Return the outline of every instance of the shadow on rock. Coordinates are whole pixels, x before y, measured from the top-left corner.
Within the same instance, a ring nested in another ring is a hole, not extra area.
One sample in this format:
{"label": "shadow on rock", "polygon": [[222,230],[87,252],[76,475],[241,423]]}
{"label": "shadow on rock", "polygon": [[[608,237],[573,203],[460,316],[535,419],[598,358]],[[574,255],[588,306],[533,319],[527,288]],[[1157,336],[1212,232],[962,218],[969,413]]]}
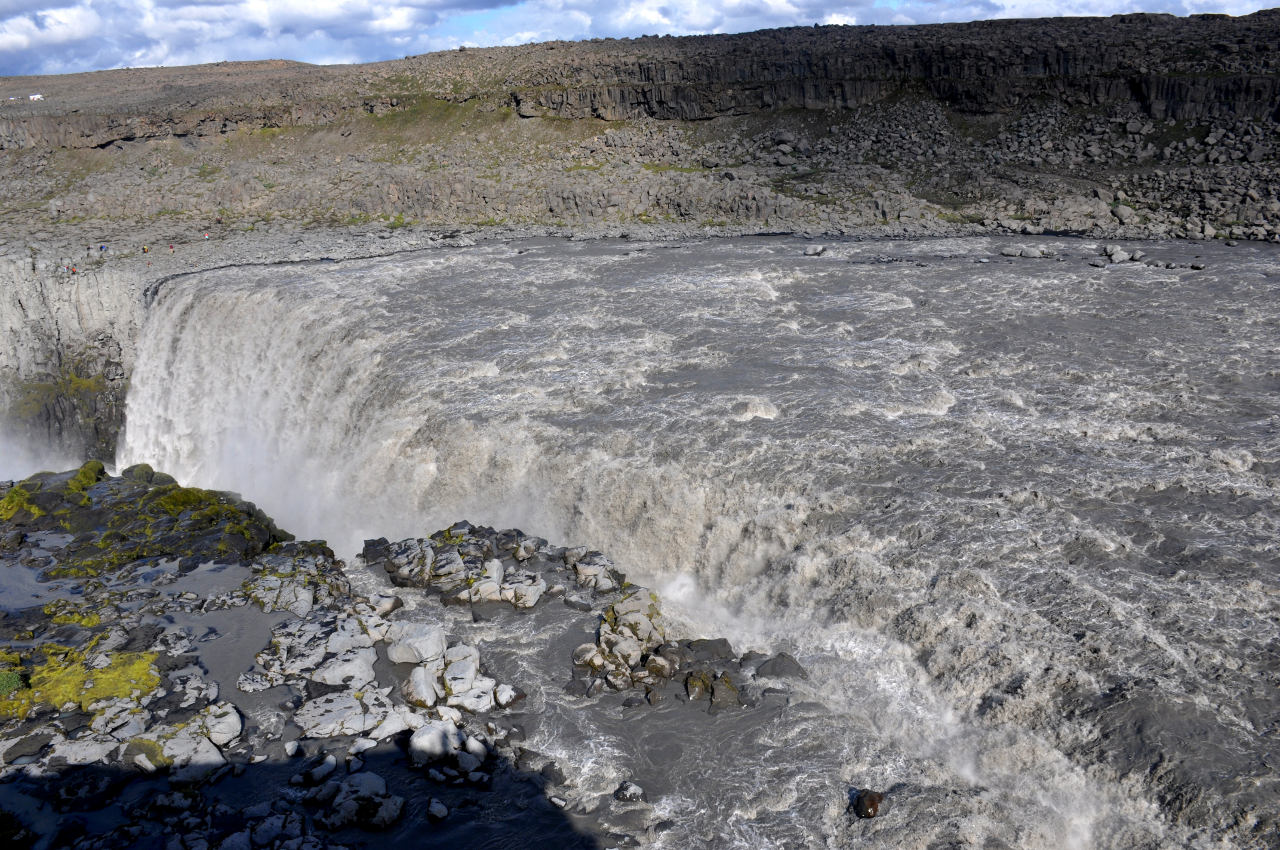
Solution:
{"label": "shadow on rock", "polygon": [[280,848],[446,846],[453,848],[598,848],[598,839],[584,832],[548,799],[544,775],[521,770],[507,758],[490,754],[468,775],[461,775],[457,759],[416,768],[407,754],[408,734],[342,760],[333,756],[334,740],[305,742],[294,758],[251,763],[230,761],[198,782],[182,781],[177,772],[148,774],[136,765],[50,766],[28,773],[10,766],[0,787],[0,838],[13,850],[67,848],[134,848],[138,850],[168,850],[204,848]]}

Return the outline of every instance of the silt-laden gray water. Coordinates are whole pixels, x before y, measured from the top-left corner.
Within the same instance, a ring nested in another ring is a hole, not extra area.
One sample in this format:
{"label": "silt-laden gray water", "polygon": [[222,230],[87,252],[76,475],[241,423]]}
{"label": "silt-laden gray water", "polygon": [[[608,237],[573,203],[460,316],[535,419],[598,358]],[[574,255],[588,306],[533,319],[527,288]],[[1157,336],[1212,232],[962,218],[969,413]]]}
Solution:
{"label": "silt-laden gray water", "polygon": [[[1093,268],[1100,244],[1070,239],[1033,240],[1052,258],[1002,258],[1003,240],[835,243],[814,257],[799,239],[765,238],[671,243],[532,241],[429,251],[373,260],[218,270],[168,285],[152,307],[140,343],[119,464],[145,461],[187,483],[239,491],[300,537],[322,537],[350,556],[367,536],[418,537],[461,518],[606,551],[630,577],[662,590],[665,611],[684,635],[728,634],[737,649],[790,650],[810,669],[810,680],[783,714],[736,737],[730,724],[678,736],[683,756],[648,765],[635,725],[583,717],[549,692],[540,746],[603,788],[638,770],[676,823],[669,845],[926,847],[936,842],[995,847],[1265,846],[1279,835],[1276,731],[1280,708],[1277,547],[1280,446],[1280,252],[1270,245],[1130,244],[1174,269],[1133,262]],[[890,789],[883,817],[854,823],[844,813],[849,788]]]}

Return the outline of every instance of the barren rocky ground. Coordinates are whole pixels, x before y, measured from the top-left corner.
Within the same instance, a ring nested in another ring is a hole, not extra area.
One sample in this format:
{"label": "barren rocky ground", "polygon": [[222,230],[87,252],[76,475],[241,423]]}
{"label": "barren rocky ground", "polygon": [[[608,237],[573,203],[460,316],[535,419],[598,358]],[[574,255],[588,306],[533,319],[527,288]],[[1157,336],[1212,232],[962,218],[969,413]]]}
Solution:
{"label": "barren rocky ground", "polygon": [[969,229],[1277,239],[1276,122],[1280,115],[1280,11],[1242,17],[1133,15],[1104,19],[1059,19],[910,27],[814,27],[720,36],[555,43],[437,53],[370,65],[319,67],[280,61],[110,71],[61,77],[0,79],[0,152],[6,187],[0,215],[9,242],[165,244],[211,231],[328,226],[368,222],[427,227],[614,229],[650,224],[682,229],[929,233]]}

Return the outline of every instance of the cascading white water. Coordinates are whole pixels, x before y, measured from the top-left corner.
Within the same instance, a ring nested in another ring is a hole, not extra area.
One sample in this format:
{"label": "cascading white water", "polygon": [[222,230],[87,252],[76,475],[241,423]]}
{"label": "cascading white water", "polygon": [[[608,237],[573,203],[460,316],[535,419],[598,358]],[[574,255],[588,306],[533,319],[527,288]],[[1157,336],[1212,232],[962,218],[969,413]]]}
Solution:
{"label": "cascading white water", "polygon": [[[845,771],[984,789],[965,807],[973,836],[1012,836],[1020,846],[1124,846],[1168,837],[1139,788],[1116,784],[1101,795],[1080,765],[1088,733],[1059,717],[1065,706],[1137,675],[1169,678],[1235,716],[1249,714],[1236,693],[1263,655],[1233,666],[1234,634],[1275,635],[1256,592],[1164,568],[1211,547],[1229,566],[1258,560],[1277,524],[1274,510],[1239,510],[1240,501],[1275,506],[1277,352],[1274,345],[1276,253],[1255,250],[1227,272],[1208,275],[1139,266],[1100,271],[1081,262],[1094,245],[1053,242],[1068,261],[973,262],[996,252],[987,240],[846,244],[811,258],[792,240],[737,240],[668,245],[531,241],[348,263],[239,268],[205,274],[162,289],[142,333],[118,464],[148,462],[188,483],[240,492],[300,536],[325,538],[350,555],[365,536],[416,537],[461,518],[603,549],[629,574],[663,589],[671,612],[747,646],[794,647],[820,675],[815,694],[847,722],[875,729],[800,752],[812,775]],[[740,817],[741,842],[761,841],[760,812],[787,802],[760,798]],[[1239,613],[1228,629],[1214,627],[1226,605]],[[1204,313],[1233,332],[1219,339]],[[1253,577],[1274,593],[1275,575]]]}

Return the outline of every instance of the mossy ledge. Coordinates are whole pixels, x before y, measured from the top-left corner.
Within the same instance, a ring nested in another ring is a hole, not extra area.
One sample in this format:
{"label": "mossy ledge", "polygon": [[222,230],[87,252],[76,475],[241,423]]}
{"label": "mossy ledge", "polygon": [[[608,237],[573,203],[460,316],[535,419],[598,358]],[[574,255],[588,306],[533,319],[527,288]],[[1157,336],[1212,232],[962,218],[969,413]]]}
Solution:
{"label": "mossy ledge", "polygon": [[156,569],[180,576],[205,563],[247,563],[268,550],[281,551],[292,536],[280,530],[261,510],[234,494],[179,485],[173,478],[144,464],[130,467],[117,476],[109,475],[103,463],[92,459],[73,471],[37,473],[19,482],[0,483],[0,570],[35,570],[39,584],[58,582],[28,604],[15,597],[0,626],[0,724],[67,710],[94,713],[96,705],[150,693],[159,685],[158,654],[113,635],[137,593],[148,595]]}
{"label": "mossy ledge", "polygon": [[9,669],[0,673],[0,684],[7,683],[14,685],[0,700],[0,717],[24,718],[42,707],[57,709],[71,705],[76,706],[82,711],[90,711],[93,704],[102,700],[134,698],[151,691],[160,683],[154,666],[158,655],[153,652],[124,652],[112,654],[104,665],[90,666],[85,651],[53,644],[45,644],[25,657],[19,656],[18,669]]}
{"label": "mossy ledge", "polygon": [[44,578],[95,577],[123,569],[143,567],[167,560],[178,560],[184,570],[204,561],[247,561],[275,544],[294,538],[281,530],[260,509],[234,494],[179,485],[172,477],[142,465],[127,468],[118,476],[109,476],[100,460],[90,460],[77,470],[59,473],[41,472],[11,486],[0,501],[0,519],[24,534],[65,533],[74,537],[59,549],[42,574]]}

